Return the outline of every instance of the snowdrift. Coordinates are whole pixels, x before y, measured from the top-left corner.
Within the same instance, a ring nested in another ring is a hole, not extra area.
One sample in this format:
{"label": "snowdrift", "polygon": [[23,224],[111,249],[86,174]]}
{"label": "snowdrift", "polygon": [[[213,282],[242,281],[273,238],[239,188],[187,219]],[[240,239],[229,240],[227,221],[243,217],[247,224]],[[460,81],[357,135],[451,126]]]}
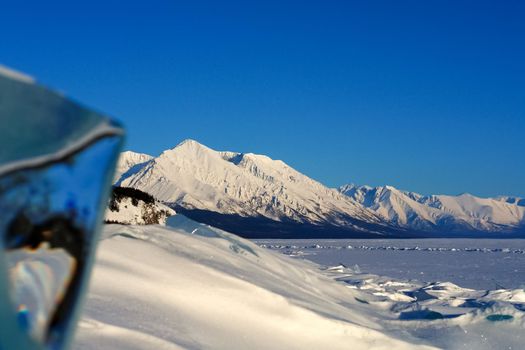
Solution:
{"label": "snowdrift", "polygon": [[226,232],[196,223],[179,214],[167,220],[172,227],[106,225],[100,245],[91,288],[76,340],[75,349],[347,349],[425,349],[433,346],[449,348],[481,349],[505,346],[520,347],[520,334],[524,325],[523,314],[525,298],[524,290],[487,292],[467,290],[451,284],[437,284],[426,286],[356,272],[343,266],[328,268],[273,252]]}

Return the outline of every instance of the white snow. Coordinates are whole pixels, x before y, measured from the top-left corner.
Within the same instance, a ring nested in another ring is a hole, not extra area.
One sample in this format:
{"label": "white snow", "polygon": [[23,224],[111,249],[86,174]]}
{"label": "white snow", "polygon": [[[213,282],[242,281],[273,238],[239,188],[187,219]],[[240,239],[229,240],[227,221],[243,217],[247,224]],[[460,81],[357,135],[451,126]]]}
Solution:
{"label": "white snow", "polygon": [[276,220],[286,218],[301,222],[318,222],[329,221],[333,224],[339,224],[338,219],[333,217],[334,213],[344,213],[358,219],[375,222],[379,220],[376,216],[336,190],[330,189],[298,172],[279,160],[273,160],[265,156],[250,153],[220,152],[211,149],[193,140],[186,140],[174,148],[163,152],[160,156],[149,161],[137,172],[121,178],[120,186],[133,187],[148,193],[167,204],[177,204],[189,208],[203,209],[228,214],[237,214],[243,216],[255,216],[260,215]]}
{"label": "white snow", "polygon": [[358,301],[367,297],[365,293],[354,290],[326,275],[313,263],[298,261],[262,248],[228,233],[202,225],[176,214],[169,223],[177,228],[170,229],[159,226],[131,226],[107,225],[100,245],[91,288],[75,342],[74,349],[180,349],[323,349],[412,349],[425,349],[424,340],[417,339],[398,327],[390,327],[379,309]]}
{"label": "white snow", "polygon": [[523,225],[525,218],[525,207],[517,205],[518,200],[505,197],[497,199],[476,197],[469,194],[463,194],[459,196],[437,195],[425,196],[412,192],[401,191],[391,186],[377,187],[346,185],[341,187],[340,191],[365,207],[373,211],[385,220],[400,226],[414,229],[433,230],[447,229],[456,231],[465,230],[481,230],[495,232],[517,228]]}
{"label": "white snow", "polygon": [[129,151],[124,151],[126,152],[122,152],[118,161],[116,169],[114,178],[116,183],[118,184],[121,177],[125,174],[125,176],[130,176],[139,171],[144,164],[153,158],[152,156],[146,154]]}
{"label": "white snow", "polygon": [[323,267],[310,262],[291,258],[260,247],[244,239],[176,215],[169,219],[169,225],[174,227],[106,225],[100,245],[91,288],[74,349],[269,349],[422,349],[428,346],[452,349],[521,349],[525,309],[525,294],[524,289],[484,291],[464,288],[448,282],[427,283],[383,277],[344,266]]}
{"label": "white snow", "polygon": [[[451,196],[439,195],[425,196],[412,192],[401,191],[391,186],[377,187],[346,185],[337,190],[331,189],[295,170],[282,161],[251,153],[223,152],[213,150],[193,140],[187,140],[157,157],[131,152],[124,153],[119,164],[117,185],[136,188],[152,195],[168,205],[250,217],[262,216],[276,221],[291,220],[302,223],[335,225],[360,230],[383,232],[393,227],[429,232],[450,234],[456,232],[465,233],[470,231],[505,232],[525,228],[525,205],[522,199],[513,197],[479,198],[471,195]],[[353,219],[362,220],[360,225]],[[363,223],[373,224],[366,228]]]}
{"label": "white snow", "polygon": [[525,206],[525,198],[518,197],[504,196],[499,196],[493,199],[495,199],[495,200],[512,204],[515,204],[521,206]]}
{"label": "white snow", "polygon": [[339,239],[275,240],[263,239],[254,241],[259,245],[291,256],[304,258],[326,266],[342,264],[371,273],[401,279],[418,280],[425,283],[437,281],[449,281],[466,288],[488,290],[504,288],[509,289],[525,289],[525,239],[460,239]]}

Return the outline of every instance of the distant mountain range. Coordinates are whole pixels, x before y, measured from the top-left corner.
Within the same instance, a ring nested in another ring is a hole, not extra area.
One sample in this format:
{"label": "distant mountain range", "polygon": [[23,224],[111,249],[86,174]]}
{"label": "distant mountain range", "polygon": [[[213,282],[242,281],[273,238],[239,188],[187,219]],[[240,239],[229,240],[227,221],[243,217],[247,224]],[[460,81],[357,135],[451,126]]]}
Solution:
{"label": "distant mountain range", "polygon": [[417,193],[402,191],[390,186],[377,187],[346,185],[338,189],[343,193],[381,217],[385,221],[397,226],[419,231],[440,233],[444,232],[457,233],[473,231],[488,232],[511,232],[523,228],[525,208],[522,201],[515,199],[509,199],[505,197],[491,198],[481,198],[468,194],[463,194],[458,196],[436,195],[424,196]]}
{"label": "distant mountain range", "polygon": [[124,152],[120,159],[115,182],[118,186],[135,188],[150,194],[168,206],[195,220],[250,238],[296,238],[391,237],[453,237],[498,235],[496,236],[525,235],[525,202],[522,198],[502,197],[485,199],[466,194],[458,196],[425,196],[411,192],[401,191],[391,186],[377,187],[346,185],[338,189],[331,189],[295,170],[280,160],[273,160],[266,156],[249,153],[223,152],[213,150],[193,140],[187,140],[157,157],[131,152]]}

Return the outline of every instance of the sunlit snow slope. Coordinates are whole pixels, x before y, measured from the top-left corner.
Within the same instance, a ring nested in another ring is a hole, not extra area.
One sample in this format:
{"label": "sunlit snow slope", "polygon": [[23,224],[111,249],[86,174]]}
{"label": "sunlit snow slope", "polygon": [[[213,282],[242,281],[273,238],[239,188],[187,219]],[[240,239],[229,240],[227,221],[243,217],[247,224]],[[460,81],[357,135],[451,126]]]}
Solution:
{"label": "sunlit snow slope", "polygon": [[319,349],[348,349],[350,343],[352,349],[399,349],[422,348],[419,342],[407,335],[404,341],[395,338],[401,335],[385,330],[380,319],[355,297],[360,294],[322,275],[316,265],[298,261],[261,248],[236,236],[192,222],[181,216],[174,216],[171,224],[176,226],[175,230],[154,226],[131,226],[107,225],[99,250],[90,293],[76,341],[75,349]]}
{"label": "sunlit snow slope", "polygon": [[121,153],[117,166],[115,173],[115,181],[118,186],[120,184],[121,178],[125,178],[131,176],[137,172],[150,160],[155,157],[146,154],[129,151],[126,151]]}
{"label": "sunlit snow slope", "polygon": [[190,221],[180,214],[169,220],[174,229],[157,226],[134,226],[106,225],[99,249],[90,292],[73,349],[340,349],[424,349],[424,344],[453,349],[520,348],[524,319],[525,293],[521,290],[478,291],[461,288],[450,283],[420,284],[416,282],[395,280],[363,273],[341,266],[326,269],[306,261],[298,260],[261,248],[250,242],[220,230]]}

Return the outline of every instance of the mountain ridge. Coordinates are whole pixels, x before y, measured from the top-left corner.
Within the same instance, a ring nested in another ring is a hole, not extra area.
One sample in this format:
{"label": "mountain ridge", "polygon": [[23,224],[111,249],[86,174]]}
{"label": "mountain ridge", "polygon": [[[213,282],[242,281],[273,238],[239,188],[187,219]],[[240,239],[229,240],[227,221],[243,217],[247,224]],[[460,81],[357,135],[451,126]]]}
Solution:
{"label": "mountain ridge", "polygon": [[[435,236],[464,233],[513,232],[525,224],[525,208],[509,202],[520,203],[517,197],[502,197],[498,199],[483,199],[471,195],[457,196],[424,196],[414,192],[401,191],[391,186],[378,187],[346,185],[338,189],[329,188],[294,169],[281,160],[274,160],[264,155],[226,151],[216,151],[194,140],[188,139],[163,152],[157,157],[131,152],[124,153],[119,163],[120,176],[116,183],[121,186],[136,188],[150,194],[176,210],[206,223],[236,232],[250,232],[248,225],[260,237],[277,232],[285,236],[300,234],[300,227],[323,237],[332,230],[339,232],[337,238],[365,234],[372,236]],[[239,228],[236,220],[247,224]],[[304,233],[305,238],[311,235]]]}
{"label": "mountain ridge", "polygon": [[461,229],[476,230],[495,232],[507,229],[517,228],[522,225],[525,218],[525,208],[508,202],[504,199],[490,198],[482,198],[466,193],[457,196],[443,195],[423,195],[413,192],[399,190],[392,186],[380,186],[376,187],[364,186],[358,186],[350,184],[341,186],[338,191],[345,194],[378,214],[388,221],[392,221],[403,227],[434,230],[443,227],[457,231]]}

